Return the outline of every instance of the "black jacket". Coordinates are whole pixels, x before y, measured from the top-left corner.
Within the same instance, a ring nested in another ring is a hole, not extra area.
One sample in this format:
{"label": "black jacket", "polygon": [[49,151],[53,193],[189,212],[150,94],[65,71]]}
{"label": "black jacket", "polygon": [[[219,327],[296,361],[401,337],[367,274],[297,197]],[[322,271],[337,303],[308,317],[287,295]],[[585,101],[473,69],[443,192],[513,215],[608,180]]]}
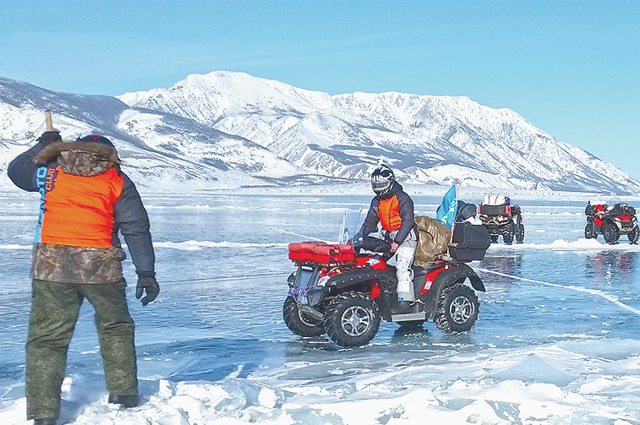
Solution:
{"label": "black jacket", "polygon": [[416,227],[414,213],[414,205],[412,200],[409,195],[404,192],[402,187],[399,183],[394,181],[393,186],[389,193],[383,197],[377,196],[373,198],[367,215],[360,232],[364,237],[376,231],[380,220],[378,214],[378,209],[381,199],[387,199],[397,195],[399,210],[399,215],[402,220],[402,225],[398,230],[393,242],[399,244],[403,243],[409,234],[412,228]]}
{"label": "black jacket", "polygon": [[[123,235],[137,272],[154,272],[155,257],[150,232],[149,219],[140,197],[133,182],[118,167],[118,171],[123,178],[122,193],[114,205],[114,226],[112,240],[113,247],[121,247],[118,235],[119,230]],[[35,163],[34,158],[47,146],[52,146],[41,142],[16,157],[8,166],[8,175],[15,185],[26,191],[33,192],[39,192],[36,177],[36,171],[42,166]],[[48,168],[57,168],[56,158],[52,157],[44,166]]]}

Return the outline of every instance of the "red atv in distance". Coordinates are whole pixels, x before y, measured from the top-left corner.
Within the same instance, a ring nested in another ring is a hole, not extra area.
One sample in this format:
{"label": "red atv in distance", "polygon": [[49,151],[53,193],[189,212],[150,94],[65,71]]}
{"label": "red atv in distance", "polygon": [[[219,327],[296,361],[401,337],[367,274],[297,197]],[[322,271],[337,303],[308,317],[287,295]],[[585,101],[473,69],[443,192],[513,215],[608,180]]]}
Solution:
{"label": "red atv in distance", "polygon": [[482,259],[490,243],[488,234],[483,225],[474,226],[469,223],[456,223],[449,251],[448,261],[438,261],[428,268],[414,267],[414,291],[418,301],[410,305],[397,302],[396,290],[397,282],[395,268],[387,264],[389,243],[376,238],[366,237],[361,242],[350,244],[329,244],[322,242],[293,243],[289,245],[289,257],[298,269],[288,277],[289,292],[283,306],[283,319],[288,328],[295,334],[305,337],[319,336],[326,333],[333,342],[344,347],[360,346],[369,343],[377,334],[381,321],[395,322],[406,328],[418,328],[431,317],[439,329],[449,334],[469,331],[478,317],[479,303],[475,291],[486,291],[482,281],[466,262]]}
{"label": "red atv in distance", "polygon": [[517,243],[521,243],[524,241],[525,231],[521,209],[519,205],[511,205],[510,198],[502,195],[485,195],[483,202],[478,207],[478,214],[479,218],[487,228],[492,242],[497,242],[500,235],[502,235],[504,243],[509,245],[513,243],[514,237]]}
{"label": "red atv in distance", "polygon": [[585,214],[587,217],[587,222],[584,233],[586,239],[592,238],[596,239],[600,233],[608,244],[616,244],[620,236],[626,234],[631,244],[638,243],[639,236],[638,223],[634,208],[625,203],[617,203],[612,207],[608,207],[606,203],[601,201],[589,201],[585,209]]}

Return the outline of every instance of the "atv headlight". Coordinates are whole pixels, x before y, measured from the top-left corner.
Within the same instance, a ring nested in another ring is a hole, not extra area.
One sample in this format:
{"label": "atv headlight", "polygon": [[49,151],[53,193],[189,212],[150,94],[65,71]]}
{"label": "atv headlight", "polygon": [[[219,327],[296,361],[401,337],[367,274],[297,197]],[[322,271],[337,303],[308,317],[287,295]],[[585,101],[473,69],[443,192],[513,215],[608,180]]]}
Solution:
{"label": "atv headlight", "polygon": [[289,287],[293,287],[294,285],[295,278],[296,276],[296,272],[294,272],[290,274],[287,279],[287,283]]}

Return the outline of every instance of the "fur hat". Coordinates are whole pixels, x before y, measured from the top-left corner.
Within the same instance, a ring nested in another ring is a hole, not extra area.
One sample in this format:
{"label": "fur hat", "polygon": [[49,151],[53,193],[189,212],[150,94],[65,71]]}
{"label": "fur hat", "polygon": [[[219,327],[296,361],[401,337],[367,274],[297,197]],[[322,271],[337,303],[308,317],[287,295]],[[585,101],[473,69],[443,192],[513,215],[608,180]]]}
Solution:
{"label": "fur hat", "polygon": [[55,142],[46,146],[35,156],[33,160],[36,164],[43,165],[55,160],[62,151],[75,151],[91,153],[101,157],[107,161],[117,164],[121,162],[114,146],[110,140],[102,136],[96,135],[92,135],[79,138],[74,142]]}

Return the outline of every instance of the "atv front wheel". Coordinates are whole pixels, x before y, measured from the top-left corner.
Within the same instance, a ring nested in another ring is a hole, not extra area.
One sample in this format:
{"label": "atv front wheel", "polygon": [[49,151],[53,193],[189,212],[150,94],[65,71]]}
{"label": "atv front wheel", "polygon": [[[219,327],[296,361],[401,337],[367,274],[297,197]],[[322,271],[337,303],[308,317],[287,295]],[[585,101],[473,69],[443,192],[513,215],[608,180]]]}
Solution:
{"label": "atv front wheel", "polygon": [[585,227],[584,234],[586,239],[597,238],[593,224],[594,223],[589,222]]}
{"label": "atv front wheel", "polygon": [[604,230],[602,230],[605,241],[609,244],[614,244],[618,241],[619,237],[619,233],[617,228],[615,224],[611,223],[607,223],[602,226]]}
{"label": "atv front wheel", "polygon": [[498,235],[490,235],[490,239],[492,243],[496,243],[498,240]]}
{"label": "atv front wheel", "polygon": [[633,244],[637,244],[639,239],[639,230],[637,225],[631,232],[627,234],[630,243]]}
{"label": "atv front wheel", "polygon": [[324,328],[329,337],[337,344],[344,347],[349,347],[365,345],[373,339],[377,333],[381,320],[377,305],[371,298],[364,294],[357,292],[349,292],[338,295],[328,306],[326,310]]}
{"label": "atv front wheel", "polygon": [[457,333],[469,331],[477,319],[479,311],[479,302],[477,296],[471,288],[461,283],[456,283],[443,289],[440,295],[438,306],[438,310],[434,318],[434,322],[439,329],[446,333]]}
{"label": "atv front wheel", "polygon": [[516,242],[519,243],[523,243],[525,235],[525,229],[523,224],[518,224],[517,227],[515,235]]}
{"label": "atv front wheel", "polygon": [[324,334],[324,330],[322,321],[317,320],[302,312],[300,310],[297,303],[293,297],[290,296],[286,298],[283,307],[283,319],[287,327],[295,334],[304,337],[312,337]]}

